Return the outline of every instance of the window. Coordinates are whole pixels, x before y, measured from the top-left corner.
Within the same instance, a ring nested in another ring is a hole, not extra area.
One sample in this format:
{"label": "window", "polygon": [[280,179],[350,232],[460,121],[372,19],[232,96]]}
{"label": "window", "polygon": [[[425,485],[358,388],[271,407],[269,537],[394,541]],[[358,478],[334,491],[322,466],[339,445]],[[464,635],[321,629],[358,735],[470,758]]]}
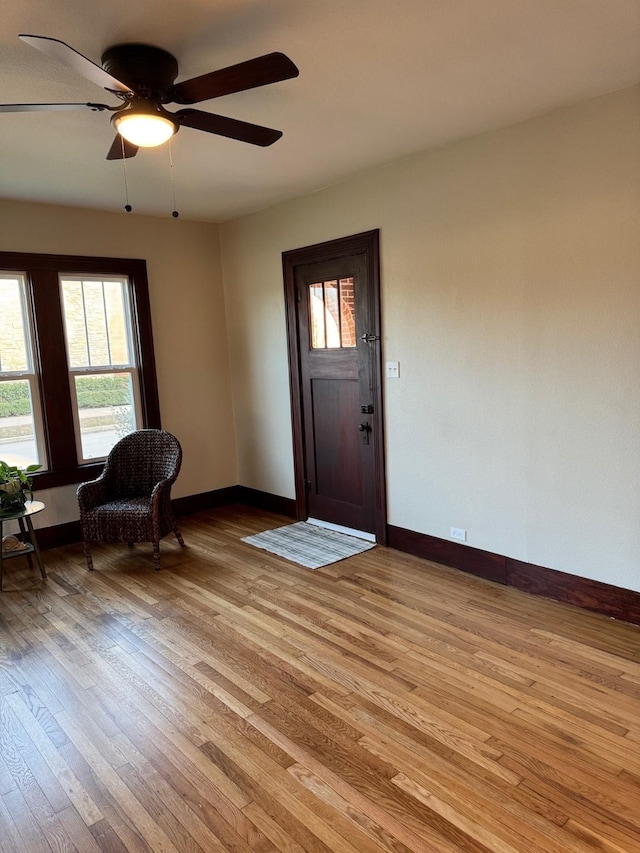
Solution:
{"label": "window", "polygon": [[40,463],[43,469],[34,476],[36,486],[42,488],[83,481],[97,475],[108,452],[119,438],[138,427],[160,427],[145,261],[134,260],[0,253],[0,459],[16,464]]}
{"label": "window", "polygon": [[26,466],[32,464],[46,465],[46,456],[39,389],[34,366],[32,329],[33,325],[27,302],[24,274],[2,272],[0,276],[0,392],[0,458],[12,465]]}
{"label": "window", "polygon": [[342,279],[309,284],[309,292],[311,343],[313,349],[351,348],[356,346],[354,304],[354,279],[351,277]]}
{"label": "window", "polygon": [[61,280],[62,300],[78,456],[82,462],[105,457],[118,439],[134,430],[142,422],[139,400],[138,372],[133,349],[128,294],[128,282],[126,278],[107,280],[98,277],[64,276]]}

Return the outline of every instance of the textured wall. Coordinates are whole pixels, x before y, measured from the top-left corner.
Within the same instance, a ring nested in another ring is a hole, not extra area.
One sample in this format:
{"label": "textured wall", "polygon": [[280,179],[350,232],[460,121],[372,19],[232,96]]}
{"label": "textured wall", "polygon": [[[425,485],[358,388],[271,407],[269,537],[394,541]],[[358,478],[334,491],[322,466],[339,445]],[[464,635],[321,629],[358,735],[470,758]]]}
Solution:
{"label": "textured wall", "polygon": [[[215,225],[170,219],[100,212],[0,200],[0,251],[10,251],[143,258],[147,263],[162,424],[180,439],[184,452],[182,472],[173,490],[174,496],[190,495],[238,483],[231,401],[224,300],[221,277],[218,230]],[[38,493],[50,505],[40,518],[42,524],[53,524],[77,518],[74,491],[66,488]]]}
{"label": "textured wall", "polygon": [[640,334],[640,89],[634,88],[364,173],[351,181],[221,226],[222,257],[227,309],[241,484],[293,497],[293,477],[281,251],[375,228],[381,229],[383,358],[400,362],[400,379],[385,381],[385,407],[389,522],[396,525],[447,539],[451,525],[467,529],[469,545],[640,591]]}

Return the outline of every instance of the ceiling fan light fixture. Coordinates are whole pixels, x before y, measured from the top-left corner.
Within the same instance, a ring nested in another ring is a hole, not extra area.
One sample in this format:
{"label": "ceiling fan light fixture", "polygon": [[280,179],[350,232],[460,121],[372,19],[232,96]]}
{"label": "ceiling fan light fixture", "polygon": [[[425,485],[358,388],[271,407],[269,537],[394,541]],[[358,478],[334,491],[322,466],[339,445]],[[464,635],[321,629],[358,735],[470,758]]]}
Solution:
{"label": "ceiling fan light fixture", "polygon": [[155,104],[150,103],[142,105],[136,105],[113,114],[112,122],[117,132],[129,142],[139,147],[149,148],[161,145],[170,139],[177,131],[179,127],[178,123],[171,119],[169,114],[163,114]]}
{"label": "ceiling fan light fixture", "polygon": [[[0,104],[0,113],[48,110],[90,110],[95,112],[112,111],[112,124],[117,134],[108,151],[106,160],[124,160],[136,156],[139,149],[161,146],[183,126],[261,147],[270,146],[282,137],[282,132],[271,128],[191,108],[195,104],[297,77],[300,71],[289,58],[280,52],[274,52],[175,83],[178,75],[178,63],[174,56],[161,48],[139,43],[114,44],[103,53],[100,66],[61,40],[45,36],[20,34],[22,40],[51,58],[64,64],[88,80],[120,98],[125,104],[119,107],[96,103],[56,103]],[[186,107],[175,112],[169,112],[161,106],[169,102]],[[121,80],[130,80],[132,88]]]}

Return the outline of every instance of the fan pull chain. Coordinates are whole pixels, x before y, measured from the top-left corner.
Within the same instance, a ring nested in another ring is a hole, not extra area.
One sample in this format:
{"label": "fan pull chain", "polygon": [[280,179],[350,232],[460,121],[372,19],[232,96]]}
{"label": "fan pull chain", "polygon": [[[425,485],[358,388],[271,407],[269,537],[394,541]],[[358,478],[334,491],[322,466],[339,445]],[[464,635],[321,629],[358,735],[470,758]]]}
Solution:
{"label": "fan pull chain", "polygon": [[176,197],[173,164],[172,154],[171,139],[169,139],[168,149],[169,153],[170,171],[172,188],[173,200],[173,205],[172,218],[179,218],[179,213],[176,207]]}
{"label": "fan pull chain", "polygon": [[132,211],[132,207],[129,202],[128,187],[126,165],[125,148],[124,141],[124,137],[121,136],[122,159],[124,179],[125,189],[125,197],[126,203],[124,208],[126,212],[130,213]]}

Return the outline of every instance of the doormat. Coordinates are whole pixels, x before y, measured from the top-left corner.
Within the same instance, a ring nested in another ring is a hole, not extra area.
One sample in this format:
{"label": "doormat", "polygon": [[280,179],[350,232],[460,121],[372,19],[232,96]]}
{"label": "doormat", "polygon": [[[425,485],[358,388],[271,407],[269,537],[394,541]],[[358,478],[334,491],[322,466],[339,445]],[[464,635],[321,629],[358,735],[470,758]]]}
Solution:
{"label": "doormat", "polygon": [[370,542],[304,522],[296,523],[243,538],[242,541],[285,558],[307,568],[316,569],[342,560],[375,547],[375,543]]}

